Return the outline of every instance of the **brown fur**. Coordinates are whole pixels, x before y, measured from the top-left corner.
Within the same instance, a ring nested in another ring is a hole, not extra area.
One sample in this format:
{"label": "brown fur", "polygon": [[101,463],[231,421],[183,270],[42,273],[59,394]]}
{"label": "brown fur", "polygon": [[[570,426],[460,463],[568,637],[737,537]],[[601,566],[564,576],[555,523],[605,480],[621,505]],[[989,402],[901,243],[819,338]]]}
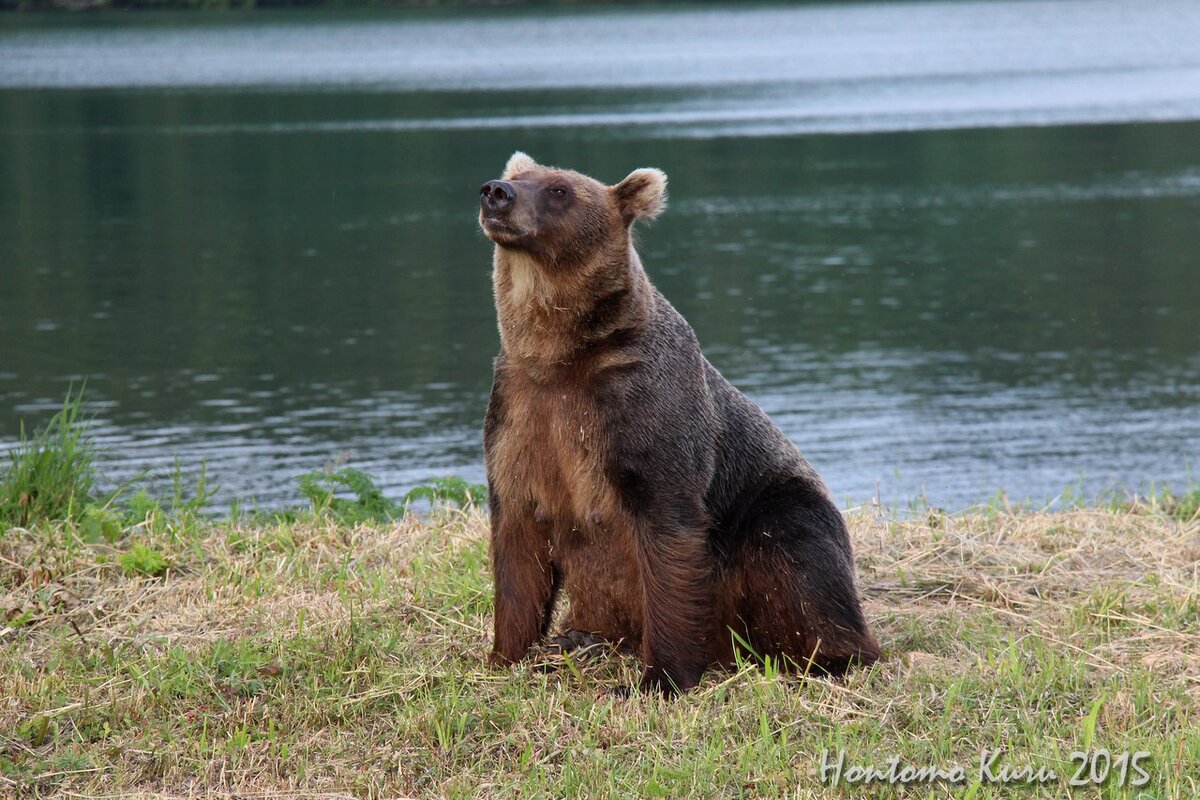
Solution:
{"label": "brown fur", "polygon": [[571,600],[569,626],[638,648],[645,664],[644,686],[668,691],[693,686],[707,665],[733,661],[733,631],[757,650],[838,672],[852,661],[872,662],[878,652],[861,619],[844,524],[815,473],[758,408],[725,382],[700,353],[691,330],[648,280],[631,240],[632,223],[658,215],[665,205],[665,176],[657,170],[638,170],[612,188],[576,172],[542,167],[518,152],[505,167],[504,178],[482,188],[480,224],[496,243],[493,279],[502,344],[485,429],[496,595],[494,663],[516,662],[546,633],[558,594],[565,589]]}

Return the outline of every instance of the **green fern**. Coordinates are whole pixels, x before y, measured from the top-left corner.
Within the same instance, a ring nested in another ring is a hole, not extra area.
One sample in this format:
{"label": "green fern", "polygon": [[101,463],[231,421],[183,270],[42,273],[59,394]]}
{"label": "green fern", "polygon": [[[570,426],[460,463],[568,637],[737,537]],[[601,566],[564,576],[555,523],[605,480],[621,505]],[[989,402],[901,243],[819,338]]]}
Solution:
{"label": "green fern", "polygon": [[425,501],[431,504],[442,503],[455,505],[462,508],[484,504],[487,497],[487,486],[470,483],[456,475],[433,479],[426,484],[411,489],[404,497],[404,502],[408,504],[417,501]]}
{"label": "green fern", "polygon": [[[298,477],[301,492],[312,504],[316,513],[328,512],[345,522],[385,521],[399,518],[404,512],[404,507],[385,497],[371,476],[363,471],[351,468],[345,468],[332,472],[317,472],[307,473]],[[338,497],[335,493],[350,491],[355,496],[353,500]]]}

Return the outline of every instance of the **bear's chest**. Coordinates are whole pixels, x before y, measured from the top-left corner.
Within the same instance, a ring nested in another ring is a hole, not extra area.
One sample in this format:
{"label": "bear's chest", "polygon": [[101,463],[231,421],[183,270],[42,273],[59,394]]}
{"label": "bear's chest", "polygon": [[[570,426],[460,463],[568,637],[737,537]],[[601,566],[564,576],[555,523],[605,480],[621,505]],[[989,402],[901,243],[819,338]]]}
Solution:
{"label": "bear's chest", "polygon": [[617,510],[616,495],[605,471],[609,442],[601,410],[590,394],[568,383],[543,385],[517,380],[505,395],[505,414],[488,456],[489,479],[508,508],[523,508],[539,523],[560,534],[602,528]]}

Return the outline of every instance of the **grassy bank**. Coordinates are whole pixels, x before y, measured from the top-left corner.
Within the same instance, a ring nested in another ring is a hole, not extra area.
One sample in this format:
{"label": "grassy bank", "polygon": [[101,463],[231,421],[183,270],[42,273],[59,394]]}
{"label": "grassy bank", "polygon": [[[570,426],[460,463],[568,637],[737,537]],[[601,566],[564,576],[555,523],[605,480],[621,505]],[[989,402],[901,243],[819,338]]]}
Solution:
{"label": "grassy bank", "polygon": [[[510,672],[487,670],[491,605],[485,519],[477,509],[478,487],[448,479],[393,503],[353,469],[301,477],[306,508],[216,521],[204,516],[205,482],[188,485],[177,471],[173,490],[160,499],[132,487],[102,494],[77,395],[50,424],[26,438],[0,476],[0,797],[800,797],[892,792],[875,784],[821,785],[821,764],[840,761],[844,780],[865,766],[944,770],[950,778],[913,786],[912,795],[939,797],[1195,797],[1200,791],[1200,493],[1045,513],[1011,510],[1000,500],[973,513],[863,508],[849,514],[867,610],[886,653],[882,663],[840,681],[783,678],[768,667],[710,673],[695,692],[670,703],[656,697],[617,698],[608,689],[635,684],[639,667],[632,657],[604,652],[574,663],[544,652]],[[430,516],[411,515],[409,500],[433,504]],[[1079,788],[1067,784],[1081,769],[1072,752],[1087,752]],[[982,752],[1003,752],[980,773]]]}
{"label": "grassy bank", "polygon": [[[1074,750],[1147,751],[1145,797],[1195,797],[1200,759],[1200,525],[1146,508],[1031,514],[924,515],[909,521],[865,511],[850,515],[867,608],[886,650],[885,662],[842,682],[786,679],[755,668],[708,675],[700,689],[679,701],[613,698],[605,689],[634,682],[638,665],[629,657],[606,653],[578,665],[545,656],[508,673],[487,670],[491,585],[486,566],[486,522],[476,511],[441,511],[427,522],[409,516],[391,524],[348,526],[325,514],[286,523],[142,524],[109,541],[83,542],[70,522],[12,529],[0,541],[0,741],[0,790],[27,796],[281,796],[330,797],[698,796],[803,797],[818,791],[821,752],[845,748],[847,764],[881,765],[894,755],[914,766],[966,767],[966,782],[921,786],[921,796],[1063,797]],[[1062,777],[1042,784],[974,785],[980,750],[1004,748],[999,765],[1047,767]],[[1082,796],[1125,796],[1114,776],[1101,788],[1078,789]]]}

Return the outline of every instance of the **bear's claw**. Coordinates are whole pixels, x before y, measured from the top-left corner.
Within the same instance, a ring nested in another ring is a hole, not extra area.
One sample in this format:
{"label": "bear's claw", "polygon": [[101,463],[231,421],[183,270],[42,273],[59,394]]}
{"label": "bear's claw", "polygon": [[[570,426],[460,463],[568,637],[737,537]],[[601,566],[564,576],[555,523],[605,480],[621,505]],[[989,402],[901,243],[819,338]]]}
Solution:
{"label": "bear's claw", "polygon": [[550,639],[550,652],[558,654],[574,653],[578,656],[584,656],[591,655],[593,650],[601,649],[608,644],[606,640],[592,633],[575,629],[572,629]]}

